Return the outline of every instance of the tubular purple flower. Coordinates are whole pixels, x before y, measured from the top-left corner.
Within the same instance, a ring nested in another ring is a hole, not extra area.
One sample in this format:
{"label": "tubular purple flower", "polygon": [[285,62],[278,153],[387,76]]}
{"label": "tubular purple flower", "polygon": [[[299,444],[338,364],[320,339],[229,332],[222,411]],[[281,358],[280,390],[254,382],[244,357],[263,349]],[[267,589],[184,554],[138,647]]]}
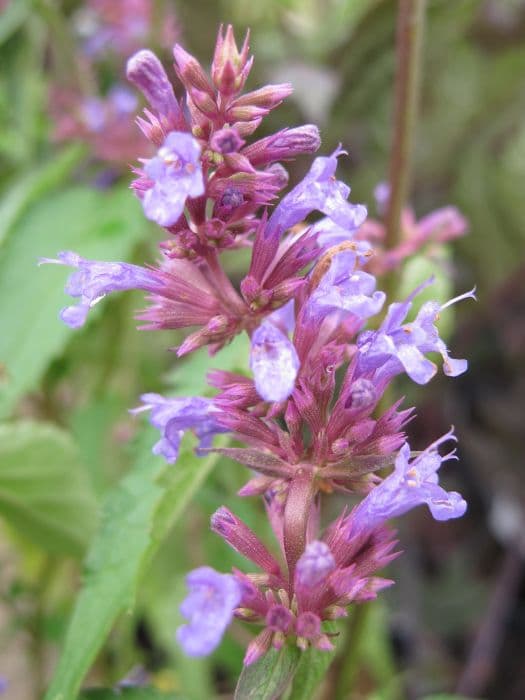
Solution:
{"label": "tubular purple flower", "polygon": [[327,157],[319,157],[315,159],[310,170],[300,183],[284,197],[273,213],[268,222],[265,233],[265,238],[279,236],[293,225],[301,221],[310,213],[315,210],[322,212],[338,225],[347,230],[352,231],[359,227],[367,217],[367,209],[362,205],[353,205],[347,201],[351,189],[342,182],[336,180],[334,176],[337,165],[337,157],[345,152],[338,148],[334,153]]}
{"label": "tubular purple flower", "polygon": [[410,461],[411,450],[409,444],[405,443],[399,452],[395,462],[395,469],[384,481],[373,489],[354,510],[352,531],[368,531],[377,527],[389,519],[402,515],[420,504],[427,504],[434,519],[442,521],[463,516],[468,505],[459,493],[446,491],[439,485],[437,472],[442,463],[454,457],[455,450],[443,457],[439,455],[438,448],[442,443],[455,438],[451,430]]}
{"label": "tubular purple flower", "polygon": [[155,110],[162,116],[171,117],[176,121],[183,121],[182,114],[174,94],[173,88],[161,63],[155,54],[148,50],[140,50],[127,61],[126,74],[128,80],[141,90],[151,106]]}
{"label": "tubular purple flower", "polygon": [[306,547],[304,552],[299,559],[296,566],[296,577],[299,583],[307,587],[313,587],[322,582],[336,567],[336,563],[329,547],[325,542],[316,540],[309,543]]}
{"label": "tubular purple flower", "polygon": [[[342,243],[347,242],[353,239],[354,230],[349,230],[337,225],[328,217],[324,217],[313,225],[311,229],[311,234],[316,236],[318,247],[324,250]],[[367,241],[358,239],[355,243],[355,252],[358,260],[363,264],[370,257],[372,249],[371,244]]]}
{"label": "tubular purple flower", "polygon": [[184,617],[188,619],[189,623],[182,626],[177,630],[177,639],[187,655],[196,657],[208,655],[218,646],[227,627],[231,622],[235,608],[239,605],[242,595],[242,586],[231,574],[221,574],[209,567],[201,567],[189,573],[186,579],[189,590],[189,594],[181,605],[180,610]]}
{"label": "tubular purple flower", "polygon": [[88,260],[71,251],[64,251],[59,253],[57,259],[44,258],[40,259],[39,264],[45,264],[49,263],[70,266],[78,268],[70,277],[65,288],[66,293],[80,300],[80,304],[66,307],[60,312],[60,317],[70,328],[78,328],[84,325],[89,310],[109,293],[116,291],[124,291],[134,289],[140,289],[154,293],[160,289],[160,283],[154,272],[145,268],[131,264],[119,262],[108,262]]}
{"label": "tubular purple flower", "polygon": [[259,140],[243,149],[243,153],[254,166],[261,166],[279,160],[290,160],[303,153],[312,153],[318,150],[321,142],[319,131],[316,126],[309,124],[290,129],[284,129],[274,134]]}
{"label": "tubular purple flower", "polygon": [[146,217],[162,226],[170,226],[176,223],[183,212],[187,197],[196,197],[202,195],[205,189],[200,160],[201,149],[198,143],[190,134],[183,132],[170,132],[167,136],[157,155],[146,162],[144,168],[144,173],[152,182],[152,186],[144,192],[142,203]]}
{"label": "tubular purple flower", "polygon": [[200,440],[197,451],[211,447],[213,438],[216,434],[228,431],[217,423],[214,416],[217,410],[210,399],[199,397],[175,398],[166,398],[156,393],[149,393],[141,396],[144,405],[130,411],[134,414],[151,409],[150,423],[160,431],[162,437],[154,446],[152,450],[154,454],[162,455],[168,463],[175,463],[178,457],[180,444],[186,430],[192,430]]}
{"label": "tubular purple flower", "polygon": [[419,384],[427,384],[437,371],[436,365],[425,357],[423,353],[438,352],[443,356],[443,372],[449,376],[456,376],[466,371],[468,364],[465,359],[454,359],[450,357],[446,346],[434,324],[437,320],[441,311],[453,304],[466,298],[475,298],[474,289],[457,297],[442,305],[436,302],[426,302],[421,308],[415,320],[411,323],[402,325],[412,305],[412,298],[434,280],[431,278],[412,293],[404,302],[391,304],[385,318],[378,331],[367,331],[361,334],[358,339],[359,356],[358,361],[359,370],[364,372],[376,370],[375,379],[390,379],[404,370],[413,381]]}
{"label": "tubular purple flower", "polygon": [[293,392],[300,363],[297,353],[293,344],[281,330],[269,320],[265,320],[254,332],[251,340],[250,367],[254,375],[255,386],[260,396],[267,401],[277,402],[286,399]]}
{"label": "tubular purple flower", "polygon": [[386,296],[384,292],[376,291],[376,281],[374,276],[361,270],[355,270],[356,253],[352,251],[344,251],[333,257],[329,268],[308,300],[307,311],[311,317],[321,317],[331,312],[338,311],[344,315],[348,312],[363,320],[378,313],[383,306]]}

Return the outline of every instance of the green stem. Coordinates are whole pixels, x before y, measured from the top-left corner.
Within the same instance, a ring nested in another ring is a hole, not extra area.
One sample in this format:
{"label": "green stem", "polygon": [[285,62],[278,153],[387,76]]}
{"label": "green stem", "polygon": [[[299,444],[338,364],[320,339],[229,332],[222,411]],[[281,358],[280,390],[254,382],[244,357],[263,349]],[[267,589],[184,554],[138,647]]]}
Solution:
{"label": "green stem", "polygon": [[396,41],[396,55],[395,110],[389,173],[390,194],[387,216],[386,247],[391,250],[399,243],[401,233],[400,226],[402,210],[406,202],[410,184],[412,152],[417,120],[421,57],[421,52],[424,24],[425,0],[399,0]]}
{"label": "green stem", "polygon": [[341,646],[338,650],[337,656],[329,670],[322,692],[320,700],[347,700],[350,696],[358,673],[361,654],[361,638],[367,624],[371,603],[365,603],[354,607],[353,611],[346,621],[344,634]]}

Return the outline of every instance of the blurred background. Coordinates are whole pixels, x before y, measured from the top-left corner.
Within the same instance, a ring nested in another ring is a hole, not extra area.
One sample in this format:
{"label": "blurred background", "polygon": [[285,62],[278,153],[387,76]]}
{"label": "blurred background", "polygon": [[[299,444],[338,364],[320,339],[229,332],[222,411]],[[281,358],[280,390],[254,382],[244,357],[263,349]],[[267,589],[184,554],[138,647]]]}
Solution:
{"label": "blurred background", "polygon": [[[387,178],[392,120],[396,2],[390,0],[73,0],[0,0],[0,548],[0,687],[12,700],[40,699],[52,673],[82,579],[83,559],[99,523],[101,504],[156,439],[129,411],[144,391],[204,392],[204,372],[211,364],[203,350],[182,363],[165,349],[178,343],[176,333],[136,332],[133,312],[144,304],[140,295],[121,295],[100,304],[86,329],[73,332],[58,321],[66,275],[62,268],[36,268],[37,259],[70,248],[89,258],[151,262],[162,233],[147,222],[129,189],[131,164],[151,153],[133,119],[144,103],[124,81],[125,61],[133,51],[147,46],[158,52],[168,69],[173,42],[179,41],[208,67],[219,22],[233,23],[239,40],[250,26],[255,65],[248,87],[290,80],[295,94],[263,123],[267,132],[312,121],[320,126],[325,153],[341,142],[351,155],[341,161],[340,177],[352,185],[352,201],[366,203],[374,215],[374,186]],[[455,381],[439,375],[427,388],[399,385],[418,412],[408,431],[417,446],[426,445],[454,424],[460,439],[460,462],[450,467],[445,481],[465,495],[470,509],[462,520],[436,524],[422,508],[400,523],[401,556],[388,573],[398,582],[370,610],[357,653],[349,698],[391,699],[459,696],[513,700],[525,698],[525,584],[525,481],[523,477],[525,314],[525,2],[521,0],[428,0],[423,54],[421,106],[415,142],[412,205],[418,217],[446,205],[457,206],[469,222],[469,235],[412,260],[401,272],[401,288],[407,290],[434,270],[444,299],[478,285],[478,303],[464,303],[444,320],[453,357],[469,357],[470,371]],[[186,570],[206,562],[225,570],[243,562],[207,530],[209,516],[222,502],[232,507],[259,532],[267,527],[259,503],[233,496],[244,480],[242,468],[223,461],[194,489],[192,504],[141,573],[134,605],[119,617],[88,676],[87,685],[115,686],[124,679],[146,679],[161,692],[192,700],[231,696],[248,632],[238,625],[210,660],[184,659],[173,640]],[[240,341],[212,361],[211,366],[243,367],[246,348]],[[296,162],[290,180],[295,183],[309,165],[307,158]],[[246,262],[232,255],[230,274],[239,275]],[[92,552],[86,570],[96,566]]]}

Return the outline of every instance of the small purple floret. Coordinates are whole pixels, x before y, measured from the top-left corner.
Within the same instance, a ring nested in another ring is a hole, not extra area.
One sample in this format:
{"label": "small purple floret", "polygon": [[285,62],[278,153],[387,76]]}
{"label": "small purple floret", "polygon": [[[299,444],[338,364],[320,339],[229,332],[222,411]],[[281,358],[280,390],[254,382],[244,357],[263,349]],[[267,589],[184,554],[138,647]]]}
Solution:
{"label": "small purple floret", "polygon": [[192,430],[200,440],[199,447],[197,451],[211,447],[213,437],[219,433],[227,432],[225,428],[221,427],[214,418],[215,409],[212,400],[200,397],[174,398],[166,398],[156,393],[149,393],[141,396],[144,405],[130,412],[137,413],[146,410],[151,410],[150,423],[160,431],[162,437],[154,446],[152,450],[154,454],[162,455],[170,464],[177,461],[181,441],[186,430]]}
{"label": "small purple floret", "polygon": [[189,620],[188,624],[181,626],[177,632],[177,639],[187,655],[196,657],[208,655],[218,646],[227,627],[232,619],[235,608],[239,605],[242,595],[242,588],[239,582],[230,574],[221,574],[209,567],[201,567],[189,573],[186,580],[189,590],[189,594],[182,603],[180,609],[183,616]]}
{"label": "small purple floret", "polygon": [[299,583],[307,587],[313,587],[320,583],[335,569],[336,563],[330,549],[327,544],[321,541],[313,541],[308,544],[303,553],[297,562],[296,573]]}
{"label": "small purple floret", "polygon": [[187,198],[201,196],[204,192],[204,184],[200,159],[201,148],[196,140],[188,132],[169,132],[163,145],[155,156],[145,163],[144,173],[152,182],[151,188],[145,191],[142,203],[146,217],[162,226],[170,226],[176,223],[183,212]]}
{"label": "small purple floret", "polygon": [[394,471],[368,494],[354,511],[354,526],[359,530],[370,530],[390,519],[402,515],[418,505],[427,504],[434,519],[442,521],[463,516],[468,505],[459,493],[446,491],[439,485],[437,473],[442,463],[454,457],[454,451],[443,457],[439,456],[438,448],[441,443],[455,438],[451,430],[431,445],[423,452],[410,461],[411,450],[408,443],[404,444],[397,456]]}
{"label": "small purple floret", "polygon": [[60,317],[70,328],[79,328],[84,324],[89,310],[109,293],[116,291],[124,291],[134,289],[140,289],[151,292],[155,292],[160,284],[152,270],[131,264],[119,262],[108,262],[88,260],[71,251],[59,252],[57,259],[42,258],[38,264],[52,263],[79,268],[69,278],[65,288],[66,293],[75,298],[80,298],[79,304],[64,308],[60,313]]}
{"label": "small purple floret", "polygon": [[347,201],[350,191],[350,187],[335,179],[334,173],[337,167],[337,157],[342,154],[342,150],[338,149],[328,157],[319,157],[315,159],[310,170],[300,183],[284,197],[271,216],[265,233],[265,237],[279,236],[286,230],[303,219],[314,210],[322,212],[339,226],[348,231],[352,231],[358,228],[367,217],[367,209],[362,205],[354,205]]}
{"label": "small purple floret", "polygon": [[361,371],[376,371],[376,379],[390,379],[404,370],[413,381],[419,384],[426,384],[435,374],[437,370],[436,365],[425,357],[424,353],[437,352],[443,356],[443,372],[449,376],[457,376],[465,372],[468,365],[466,360],[450,358],[445,342],[440,338],[435,324],[441,311],[452,304],[466,298],[475,298],[473,290],[457,297],[442,305],[432,301],[424,303],[414,321],[407,324],[403,323],[411,307],[413,297],[433,280],[431,279],[412,293],[404,302],[391,304],[385,318],[378,331],[366,331],[358,337],[359,357],[359,367]]}
{"label": "small purple floret", "polygon": [[362,320],[366,319],[378,313],[383,306],[386,296],[384,292],[376,291],[376,281],[374,276],[361,270],[354,270],[356,257],[354,251],[345,251],[340,253],[333,258],[329,269],[311,296],[308,303],[308,312],[311,316],[320,318],[331,312],[338,312],[344,315],[352,314]]}
{"label": "small purple floret", "polygon": [[278,402],[286,399],[293,392],[300,362],[293,344],[285,334],[275,325],[271,321],[265,320],[253,333],[251,342],[250,367],[254,376],[255,387],[262,398],[267,401]]}

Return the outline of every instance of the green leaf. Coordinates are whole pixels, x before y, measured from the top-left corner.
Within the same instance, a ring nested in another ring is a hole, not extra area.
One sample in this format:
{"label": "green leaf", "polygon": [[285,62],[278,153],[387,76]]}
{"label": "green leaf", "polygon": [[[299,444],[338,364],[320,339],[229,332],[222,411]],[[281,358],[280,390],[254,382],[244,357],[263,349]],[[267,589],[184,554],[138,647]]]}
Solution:
{"label": "green leaf", "polygon": [[181,696],[173,693],[164,693],[154,688],[139,687],[135,688],[127,688],[123,687],[116,690],[100,688],[92,689],[88,689],[84,691],[79,695],[78,700],[178,700],[182,700]]}
{"label": "green leaf", "polygon": [[35,544],[53,553],[80,555],[85,550],[95,526],[97,517],[97,506],[79,459],[78,450],[67,433],[53,426],[29,422],[0,425],[0,515],[22,535]]}
{"label": "green leaf", "polygon": [[51,159],[41,165],[33,165],[31,169],[13,182],[7,190],[3,193],[3,197],[0,203],[0,244],[2,244],[12,228],[21,215],[31,203],[48,193],[67,179],[75,167],[85,155],[85,148],[79,144],[75,144],[53,155]]}
{"label": "green leaf", "polygon": [[150,446],[155,440],[153,429],[146,431],[147,452],[137,462],[134,468],[109,495],[103,507],[101,528],[96,536],[87,559],[83,588],[78,598],[66,637],[63,653],[46,696],[46,700],[64,700],[75,697],[84,676],[94,660],[118,615],[124,611],[130,611],[134,603],[136,590],[144,569],[150,562],[162,539],[181,514],[195,490],[208,474],[218,460],[217,454],[199,460],[186,451],[182,452],[176,466],[172,467],[150,454]]}
{"label": "green leaf", "polygon": [[[336,648],[333,652],[320,651],[310,647],[307,651],[302,654],[295,674],[293,680],[293,685],[288,700],[311,700],[316,689],[325,675],[336,654]],[[335,623],[325,626],[325,630],[336,631]]]}
{"label": "green leaf", "polygon": [[59,250],[72,249],[87,257],[110,260],[127,259],[144,226],[139,206],[129,191],[120,189],[110,192],[102,192],[84,188],[74,188],[35,205],[14,229],[0,255],[0,315],[4,321],[0,338],[0,364],[4,364],[6,377],[0,389],[0,416],[8,414],[15,402],[24,392],[35,388],[49,363],[62,349],[73,332],[58,319],[58,312],[67,302],[63,289],[68,272],[61,267],[52,265],[37,268],[38,257],[54,257]]}
{"label": "green leaf", "polygon": [[27,0],[16,0],[12,2],[8,2],[6,7],[2,11],[0,18],[0,44],[6,41],[23,23],[29,15],[31,11],[31,5],[32,3]]}
{"label": "green leaf", "polygon": [[277,700],[289,685],[298,667],[301,657],[301,651],[295,646],[286,645],[280,650],[272,649],[261,659],[257,662],[244,668],[239,679],[234,696],[235,700]]}

